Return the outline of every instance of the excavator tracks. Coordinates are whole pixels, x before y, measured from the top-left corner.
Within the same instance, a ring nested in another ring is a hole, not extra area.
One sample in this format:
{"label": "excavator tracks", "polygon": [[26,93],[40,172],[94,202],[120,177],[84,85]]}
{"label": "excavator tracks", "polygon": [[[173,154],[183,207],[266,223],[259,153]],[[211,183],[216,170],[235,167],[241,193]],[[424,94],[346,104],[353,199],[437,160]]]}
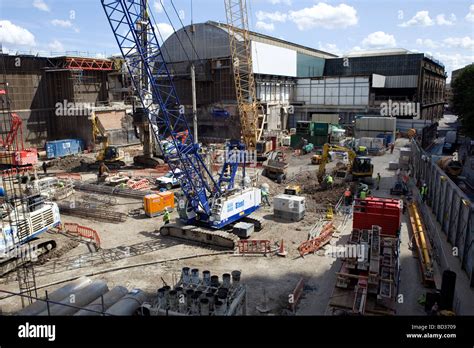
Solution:
{"label": "excavator tracks", "polygon": [[228,249],[235,249],[240,239],[239,237],[231,233],[215,230],[209,230],[194,226],[182,226],[174,224],[169,224],[162,227],[160,230],[161,235],[189,241],[206,245]]}
{"label": "excavator tracks", "polygon": [[57,245],[55,240],[49,240],[40,239],[38,240],[34,240],[24,245],[17,249],[15,256],[8,259],[4,259],[0,260],[0,278],[7,274],[28,263],[38,261],[38,258],[52,251]]}

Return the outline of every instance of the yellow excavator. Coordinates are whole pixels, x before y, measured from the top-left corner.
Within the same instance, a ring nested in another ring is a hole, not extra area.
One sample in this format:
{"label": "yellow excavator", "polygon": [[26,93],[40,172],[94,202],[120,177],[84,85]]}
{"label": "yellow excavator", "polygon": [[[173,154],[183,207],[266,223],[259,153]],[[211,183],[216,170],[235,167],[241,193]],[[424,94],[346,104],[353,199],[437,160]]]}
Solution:
{"label": "yellow excavator", "polygon": [[348,157],[348,165],[343,167],[338,167],[335,172],[335,176],[347,178],[349,176],[353,177],[349,181],[361,179],[372,178],[374,171],[374,167],[371,162],[371,158],[367,157],[357,156],[353,150],[343,147],[337,145],[325,144],[323,148],[322,158],[321,158],[318,175],[318,180],[320,184],[324,183],[326,175],[326,168],[329,158],[330,151],[347,153]]}
{"label": "yellow excavator", "polygon": [[109,146],[109,137],[100,125],[98,120],[94,113],[91,114],[91,119],[93,134],[94,144],[100,144],[101,148],[98,153],[96,158],[96,162],[89,165],[89,170],[98,169],[101,162],[102,162],[110,169],[119,169],[125,166],[124,158],[125,156],[123,150],[122,150],[115,146]]}

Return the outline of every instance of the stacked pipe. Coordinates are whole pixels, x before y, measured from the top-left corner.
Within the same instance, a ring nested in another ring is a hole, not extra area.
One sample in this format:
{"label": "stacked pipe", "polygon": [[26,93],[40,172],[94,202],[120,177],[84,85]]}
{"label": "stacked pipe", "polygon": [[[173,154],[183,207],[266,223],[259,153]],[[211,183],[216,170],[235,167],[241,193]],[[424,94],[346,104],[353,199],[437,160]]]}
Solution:
{"label": "stacked pipe", "polygon": [[[156,304],[161,310],[175,312],[184,315],[206,316],[213,315],[227,315],[232,304],[236,294],[240,294],[243,288],[240,285],[241,271],[235,271],[223,274],[221,282],[218,275],[211,275],[210,271],[204,270],[200,278],[199,268],[191,269],[188,267],[183,267],[181,274],[181,279],[177,286],[172,290],[169,286],[165,286],[157,290],[157,299]],[[232,308],[236,308],[235,304]]]}

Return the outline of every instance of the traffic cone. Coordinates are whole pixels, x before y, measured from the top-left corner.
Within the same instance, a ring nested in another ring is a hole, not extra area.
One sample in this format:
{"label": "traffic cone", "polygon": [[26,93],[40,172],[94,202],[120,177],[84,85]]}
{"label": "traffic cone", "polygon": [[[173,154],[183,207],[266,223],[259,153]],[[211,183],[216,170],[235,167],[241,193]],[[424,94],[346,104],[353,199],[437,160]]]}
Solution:
{"label": "traffic cone", "polygon": [[282,257],[286,257],[288,253],[285,249],[284,244],[284,240],[282,239],[279,250],[277,254],[277,255]]}

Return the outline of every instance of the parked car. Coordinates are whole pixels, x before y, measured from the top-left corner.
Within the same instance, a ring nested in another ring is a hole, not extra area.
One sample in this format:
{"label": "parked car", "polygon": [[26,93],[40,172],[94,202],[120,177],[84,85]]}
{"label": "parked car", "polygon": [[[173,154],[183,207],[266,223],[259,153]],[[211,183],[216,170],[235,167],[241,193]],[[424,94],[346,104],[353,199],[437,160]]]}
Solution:
{"label": "parked car", "polygon": [[[179,182],[176,176],[173,172],[170,171],[164,176],[157,178],[156,182],[157,186],[167,188],[165,189],[170,190],[174,188],[179,187]],[[177,174],[181,173],[180,172],[179,168],[176,173]]]}

